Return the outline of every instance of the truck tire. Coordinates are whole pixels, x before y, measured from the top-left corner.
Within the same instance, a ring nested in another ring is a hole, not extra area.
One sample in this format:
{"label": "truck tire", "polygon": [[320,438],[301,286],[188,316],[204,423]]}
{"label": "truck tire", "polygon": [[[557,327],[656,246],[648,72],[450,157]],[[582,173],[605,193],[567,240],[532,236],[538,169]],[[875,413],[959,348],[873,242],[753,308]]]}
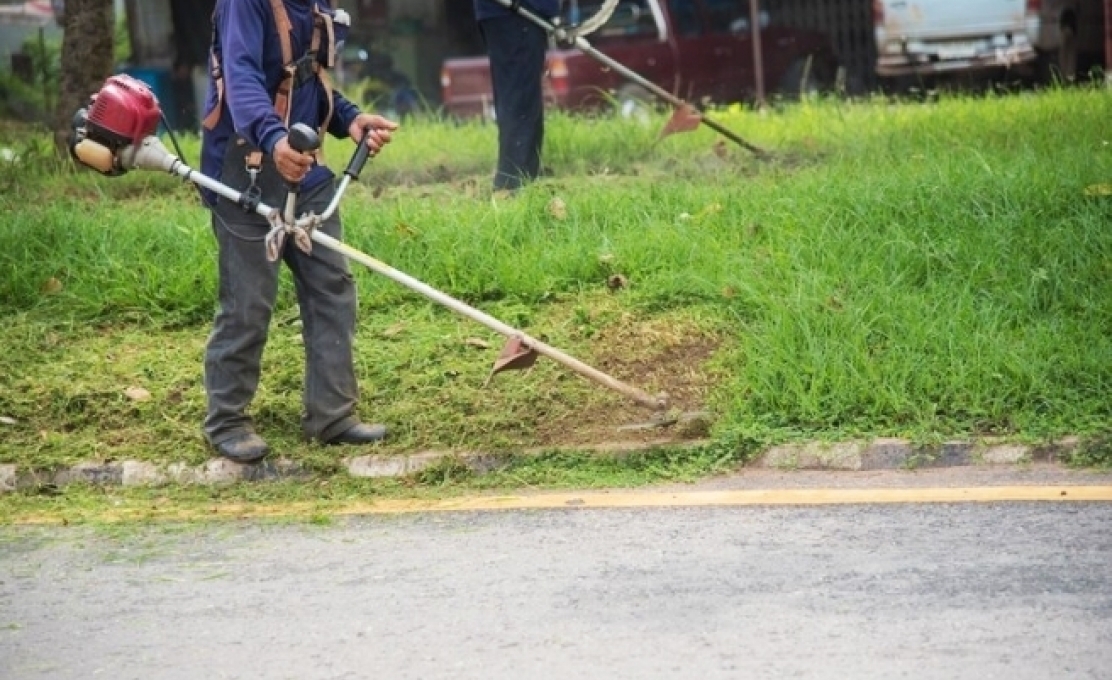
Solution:
{"label": "truck tire", "polygon": [[627,84],[619,89],[615,97],[615,109],[620,117],[644,123],[648,122],[652,110],[653,98],[650,92],[641,86],[634,84]]}
{"label": "truck tire", "polygon": [[1080,54],[1074,15],[1070,13],[1061,17],[1059,27],[1059,44],[1057,48],[1039,52],[1035,76],[1038,85],[1069,85],[1077,82],[1080,71]]}
{"label": "truck tire", "polygon": [[1077,32],[1074,20],[1071,16],[1064,19],[1060,31],[1060,44],[1057,55],[1057,64],[1060,76],[1063,82],[1070,83],[1076,82],[1078,74],[1078,47]]}
{"label": "truck tire", "polygon": [[795,100],[828,92],[834,87],[834,71],[826,62],[814,60],[810,57],[800,57],[791,63],[782,75],[777,88],[785,99]]}

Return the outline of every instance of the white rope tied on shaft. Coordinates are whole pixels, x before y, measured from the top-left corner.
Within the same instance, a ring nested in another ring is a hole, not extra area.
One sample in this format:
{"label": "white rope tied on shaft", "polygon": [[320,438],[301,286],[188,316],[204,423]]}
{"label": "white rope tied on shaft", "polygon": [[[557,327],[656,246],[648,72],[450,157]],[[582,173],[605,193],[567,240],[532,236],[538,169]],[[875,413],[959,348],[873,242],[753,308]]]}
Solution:
{"label": "white rope tied on shaft", "polygon": [[274,262],[280,258],[287,236],[292,235],[296,246],[306,254],[312,254],[312,233],[321,223],[320,217],[313,212],[297,220],[295,224],[287,224],[278,210],[273,210],[267,218],[271,228],[265,238],[265,243],[268,260]]}
{"label": "white rope tied on shaft", "polygon": [[586,20],[566,31],[569,38],[572,42],[577,37],[587,35],[596,31],[600,28],[610,19],[620,0],[604,0],[603,4],[597,12]]}
{"label": "white rope tied on shaft", "polygon": [[[578,38],[596,31],[608,21],[617,7],[619,0],[604,0],[598,11],[592,16],[576,25],[566,27],[562,25],[560,17],[554,18],[551,23],[531,13],[526,17],[543,27],[557,43],[563,43],[570,46],[575,44]],[[513,0],[496,0],[501,4],[521,14],[523,10],[519,10]]]}

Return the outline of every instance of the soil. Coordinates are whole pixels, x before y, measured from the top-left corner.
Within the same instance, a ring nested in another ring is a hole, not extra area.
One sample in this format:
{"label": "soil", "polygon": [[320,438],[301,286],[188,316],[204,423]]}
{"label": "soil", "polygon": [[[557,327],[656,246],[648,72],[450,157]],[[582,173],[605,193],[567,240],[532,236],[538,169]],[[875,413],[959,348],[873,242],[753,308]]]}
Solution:
{"label": "soil", "polygon": [[[603,394],[562,417],[546,419],[537,430],[536,437],[544,445],[562,447],[581,445],[601,445],[618,446],[622,443],[681,443],[704,438],[708,433],[712,416],[707,410],[706,399],[714,378],[706,364],[718,348],[720,341],[715,337],[691,331],[663,335],[640,326],[612,329],[603,333],[593,344],[597,347],[592,363],[596,368],[655,396],[662,392],[668,395],[668,409],[664,412],[655,412],[614,393]],[[630,351],[630,347],[638,347],[636,354]]]}

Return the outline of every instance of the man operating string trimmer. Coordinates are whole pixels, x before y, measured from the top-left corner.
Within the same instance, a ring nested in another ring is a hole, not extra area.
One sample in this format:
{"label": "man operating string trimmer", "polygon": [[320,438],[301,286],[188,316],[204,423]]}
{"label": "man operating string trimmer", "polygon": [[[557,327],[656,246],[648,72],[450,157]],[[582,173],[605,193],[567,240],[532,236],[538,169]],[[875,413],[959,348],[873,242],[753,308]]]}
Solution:
{"label": "man operating string trimmer", "polygon": [[[323,212],[334,194],[334,175],[312,155],[293,149],[288,138],[290,126],[301,123],[336,136],[363,140],[375,153],[388,143],[397,125],[381,116],[361,113],[355,105],[330,87],[325,70],[334,65],[338,45],[347,29],[345,14],[318,0],[218,0],[213,20],[212,77],[205,109],[201,172],[230,186],[245,187],[248,198],[273,205],[283,204],[288,187],[297,186],[300,192],[296,213]],[[220,456],[242,463],[258,462],[268,454],[268,445],[254,430],[248,410],[258,388],[261,359],[277,294],[280,262],[269,260],[263,242],[270,228],[266,219],[236,203],[205,190],[219,251],[219,308],[205,354],[204,379],[208,402],[203,434]],[[306,253],[287,242],[279,254],[293,274],[302,322],[306,361],[302,424],[304,436],[328,444],[366,444],[384,439],[386,426],[360,423],[355,416],[358,388],[352,360],[357,293],[344,256],[325,248]],[[341,220],[337,212],[319,227],[324,233],[342,240]]]}

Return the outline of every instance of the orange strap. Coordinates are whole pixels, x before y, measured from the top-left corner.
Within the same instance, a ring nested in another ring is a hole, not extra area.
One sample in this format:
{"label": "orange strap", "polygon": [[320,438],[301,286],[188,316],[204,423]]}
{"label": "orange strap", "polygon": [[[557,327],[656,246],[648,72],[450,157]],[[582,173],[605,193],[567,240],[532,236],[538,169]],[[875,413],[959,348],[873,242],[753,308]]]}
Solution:
{"label": "orange strap", "polygon": [[211,112],[203,119],[202,124],[205,129],[210,130],[214,129],[220,119],[223,106],[224,96],[224,83],[222,71],[220,63],[213,50],[210,59],[210,75],[215,85],[217,98],[216,104]]}
{"label": "orange strap", "polygon": [[289,113],[291,106],[292,91],[295,74],[295,69],[293,62],[291,39],[292,26],[282,0],[269,0],[274,16],[281,48],[282,61],[284,70],[275,97],[275,108],[278,115],[283,121],[287,128],[289,127]]}

